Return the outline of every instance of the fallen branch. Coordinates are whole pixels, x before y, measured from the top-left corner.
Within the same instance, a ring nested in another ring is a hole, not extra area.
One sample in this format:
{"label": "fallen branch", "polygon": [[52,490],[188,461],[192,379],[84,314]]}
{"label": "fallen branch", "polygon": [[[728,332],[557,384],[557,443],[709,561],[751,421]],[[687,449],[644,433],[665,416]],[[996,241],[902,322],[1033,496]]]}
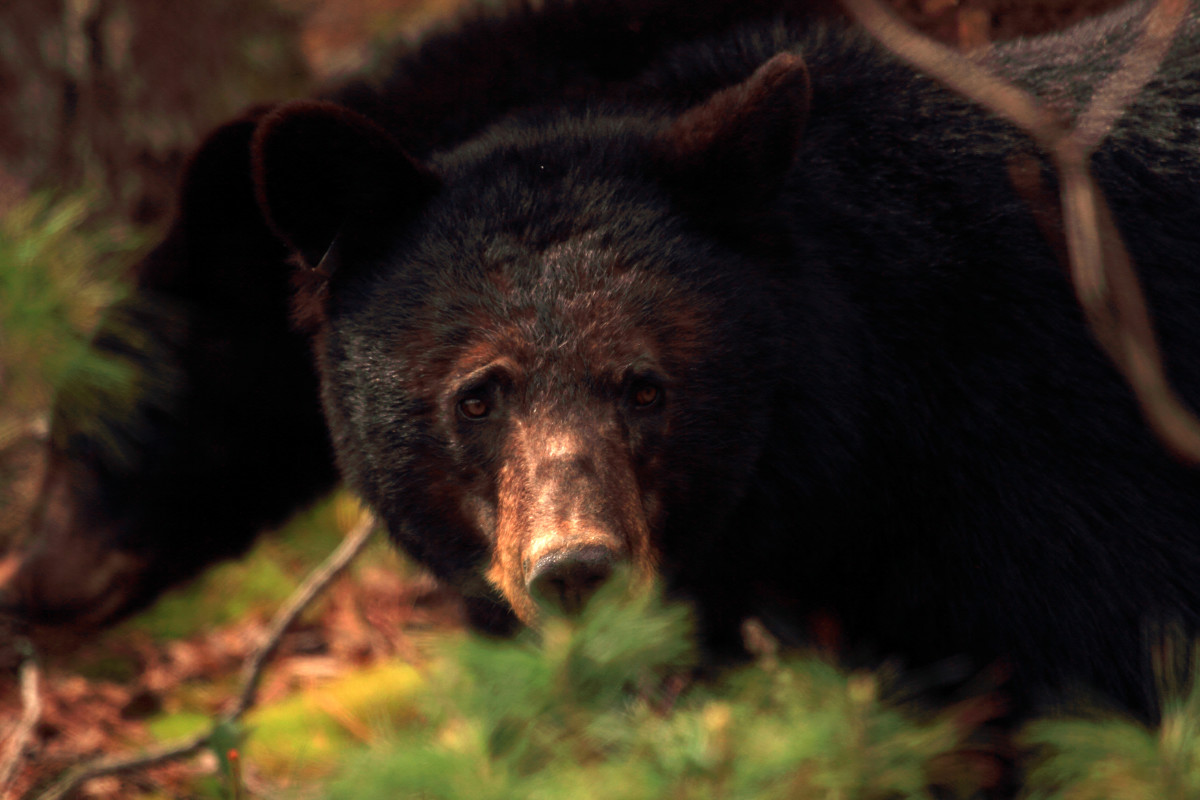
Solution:
{"label": "fallen branch", "polygon": [[121,757],[103,757],[73,769],[38,797],[38,800],[62,800],[86,782],[95,778],[141,769],[190,756],[208,747],[216,730],[238,722],[245,713],[253,707],[264,668],[277,649],[285,632],[310,603],[346,568],[368,543],[375,526],[375,516],[366,511],[333,553],[310,574],[275,615],[262,643],[245,663],[242,674],[242,687],[236,704],[206,732],[189,739]]}
{"label": "fallen branch", "polygon": [[237,704],[227,717],[227,721],[235,721],[253,706],[265,664],[276,651],[284,633],[315,598],[327,587],[329,583],[347,567],[366,545],[376,524],[374,514],[365,511],[361,518],[350,531],[339,546],[320,566],[311,573],[276,614],[264,642],[245,664],[242,674],[242,687]]}
{"label": "fallen branch", "polygon": [[21,639],[17,645],[23,656],[19,670],[19,678],[22,701],[22,716],[15,726],[4,756],[0,763],[0,797],[5,797],[15,777],[42,713],[42,707],[40,687],[40,671],[32,645],[27,639]]}

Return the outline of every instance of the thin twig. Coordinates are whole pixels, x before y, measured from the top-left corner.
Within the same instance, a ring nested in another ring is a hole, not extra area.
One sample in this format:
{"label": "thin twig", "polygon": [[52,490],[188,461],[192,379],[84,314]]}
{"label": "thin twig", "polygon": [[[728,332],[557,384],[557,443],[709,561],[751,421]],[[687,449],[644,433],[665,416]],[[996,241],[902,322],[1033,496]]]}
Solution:
{"label": "thin twig", "polygon": [[[1053,159],[1060,178],[1071,272],[1081,304],[1096,320],[1093,324],[1111,328],[1121,326],[1121,315],[1111,316],[1117,302],[1110,290],[1110,274],[1123,261],[1131,263],[1118,236],[1115,251],[1105,248],[1105,239],[1113,239],[1102,230],[1101,219],[1110,217],[1102,194],[1095,185],[1088,166],[1091,157],[1129,105],[1158,69],[1185,15],[1188,0],[1160,0],[1144,18],[1142,34],[1121,60],[1120,66],[1103,81],[1067,136],[1052,143],[1043,143]],[[1120,332],[1096,329],[1098,337],[1109,340],[1120,338]],[[1150,347],[1158,359],[1152,328],[1147,329]],[[1143,318],[1150,322],[1144,309],[1130,319]],[[1110,352],[1110,358],[1119,359],[1120,353]]]}
{"label": "thin twig", "polygon": [[22,702],[22,716],[15,726],[8,744],[4,757],[0,762],[0,797],[5,797],[16,775],[32,736],[42,714],[42,705],[40,687],[40,670],[32,644],[26,638],[18,642],[18,647],[24,654],[19,670],[19,679]]}
{"label": "thin twig", "polygon": [[[1097,341],[1132,388],[1149,427],[1178,458],[1200,464],[1200,422],[1186,406],[1167,380],[1151,317],[1133,264],[1116,228],[1111,211],[1090,172],[1090,158],[1128,106],[1156,73],[1185,17],[1189,0],[1159,0],[1144,17],[1142,33],[1113,73],[1104,79],[1073,126],[1029,94],[987,71],[983,66],[919,34],[877,0],[842,0],[847,9],[881,43],[901,59],[1024,130],[1050,155],[1058,174],[1061,191],[1061,219],[1068,270],[1079,301]],[[1027,196],[1036,181],[1025,168],[1025,186],[1016,188]],[[1045,210],[1034,209],[1044,230]]]}
{"label": "thin twig", "polygon": [[1188,0],[1159,0],[1144,18],[1142,35],[1121,61],[1121,66],[1100,85],[1068,138],[1061,142],[1053,156],[1063,184],[1065,226],[1071,270],[1079,297],[1098,340],[1135,391],[1144,416],[1158,437],[1181,459],[1200,464],[1200,423],[1168,382],[1151,317],[1132,260],[1116,228],[1111,210],[1087,169],[1087,160],[1111,130],[1117,119],[1157,71],[1186,16]]}
{"label": "thin twig", "polygon": [[895,11],[875,0],[842,0],[843,4],[855,19],[878,41],[899,58],[953,90],[979,103],[1003,118],[1026,131],[1044,148],[1050,149],[1069,132],[1070,128],[1065,118],[1041,105],[1032,96],[991,73],[964,55],[921,34],[906,23]]}
{"label": "thin twig", "polygon": [[242,669],[242,689],[237,704],[227,718],[235,720],[254,704],[264,665],[277,649],[283,634],[303,611],[326,587],[329,583],[347,567],[366,545],[374,529],[376,520],[372,513],[364,512],[361,518],[329,557],[311,573],[277,613],[273,620],[266,639]]}
{"label": "thin twig", "polygon": [[149,767],[190,756],[202,750],[208,745],[211,735],[210,731],[183,741],[147,749],[133,755],[99,758],[72,770],[54,784],[45,792],[38,796],[38,800],[63,800],[89,780],[96,778]]}
{"label": "thin twig", "polygon": [[333,553],[305,579],[274,617],[263,642],[245,663],[242,674],[242,686],[237,703],[208,731],[187,740],[150,749],[131,756],[101,758],[73,769],[44,793],[38,796],[38,800],[62,800],[88,780],[95,778],[144,768],[190,756],[208,746],[214,731],[221,726],[237,722],[253,706],[264,667],[277,649],[285,632],[310,603],[346,568],[368,543],[375,526],[375,516],[365,511],[360,519]]}
{"label": "thin twig", "polygon": [[1159,0],[1143,19],[1143,32],[1138,40],[1122,59],[1119,68],[1108,76],[1095,91],[1088,108],[1080,116],[1070,136],[1071,141],[1083,153],[1091,155],[1109,133],[1116,121],[1140,91],[1152,78],[1165,57],[1174,38],[1186,15],[1189,0]]}

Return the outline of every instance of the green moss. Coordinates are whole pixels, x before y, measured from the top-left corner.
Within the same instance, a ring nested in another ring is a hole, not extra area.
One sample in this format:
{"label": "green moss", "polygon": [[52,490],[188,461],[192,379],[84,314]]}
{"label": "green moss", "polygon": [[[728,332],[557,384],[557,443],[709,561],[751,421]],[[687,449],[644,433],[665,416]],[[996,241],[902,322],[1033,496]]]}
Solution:
{"label": "green moss", "polygon": [[343,534],[338,522],[337,507],[342,493],[338,493],[315,504],[294,517],[282,529],[265,535],[259,546],[262,555],[277,559],[298,575],[306,573],[326,558],[340,544]]}
{"label": "green moss", "polygon": [[284,701],[252,712],[246,724],[251,734],[245,748],[245,759],[259,770],[278,779],[308,779],[330,775],[342,757],[362,744],[387,735],[417,718],[417,699],[424,687],[424,681],[414,667],[401,663],[389,663],[375,666],[320,687],[304,691]]}
{"label": "green moss", "polygon": [[119,638],[131,631],[145,632],[157,640],[186,638],[235,621],[252,613],[269,614],[291,594],[298,582],[294,576],[285,571],[279,562],[257,548],[249,557],[240,561],[224,563],[213,568],[191,583],[167,593],[151,608],[130,620],[108,635]]}
{"label": "green moss", "polygon": [[202,733],[213,725],[213,719],[208,715],[195,712],[186,711],[166,714],[154,717],[147,721],[147,726],[152,735],[160,741],[171,742]]}
{"label": "green moss", "polygon": [[[336,506],[347,501],[338,494],[301,513],[281,530],[264,534],[245,558],[216,565],[190,583],[166,593],[151,608],[130,620],[110,635],[120,637],[132,631],[146,632],[158,640],[186,638],[254,614],[269,616],[289,597],[306,575],[335,549],[343,535],[338,522]],[[319,603],[310,613],[319,613]]]}

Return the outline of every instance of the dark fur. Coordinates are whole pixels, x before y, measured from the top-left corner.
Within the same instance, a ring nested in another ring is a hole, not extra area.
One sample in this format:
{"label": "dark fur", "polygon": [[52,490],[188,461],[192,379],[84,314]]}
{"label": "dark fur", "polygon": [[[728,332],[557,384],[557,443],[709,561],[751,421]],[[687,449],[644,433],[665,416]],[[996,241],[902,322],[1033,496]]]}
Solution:
{"label": "dark fur", "polygon": [[[140,373],[135,408],[108,410],[102,418],[81,420],[75,409],[58,408],[32,544],[16,577],[5,587],[3,604],[32,621],[101,624],[139,608],[171,585],[218,559],[240,554],[263,527],[276,524],[329,489],[336,480],[326,431],[317,404],[307,336],[295,330],[291,316],[306,330],[321,321],[322,304],[289,302],[290,259],[258,212],[249,170],[249,143],[262,109],[222,126],[202,143],[184,176],[175,223],[165,241],[136,268],[132,298],[115,309],[95,341],[99,350],[135,358]],[[537,6],[517,0],[502,14],[482,12],[397,53],[377,74],[324,92],[324,96],[383,122],[417,156],[452,146],[504,115],[525,107],[625,94],[636,76],[667,47],[747,21],[786,12],[801,17],[824,5],[803,0],[757,0],[734,7],[724,2],[550,0]],[[324,288],[307,273],[294,273],[303,298],[318,298]],[[496,617],[486,604],[480,614]]]}
{"label": "dark fur", "polygon": [[288,252],[267,229],[257,209],[250,177],[249,141],[262,111],[255,111],[215,132],[190,162],[177,220],[166,239],[137,267],[135,293],[112,310],[95,341],[96,349],[135,364],[137,399],[131,408],[107,408],[100,419],[89,419],[60,404],[53,425],[50,464],[34,524],[38,537],[8,591],[30,617],[44,621],[101,621],[141,605],[218,558],[239,555],[264,525],[278,524],[315,493],[326,491],[336,479],[306,342],[288,329]]}
{"label": "dark fur", "polygon": [[[548,531],[569,531],[644,569],[656,569],[695,604],[711,642],[734,640],[740,619],[758,614],[791,639],[814,612],[831,612],[852,640],[920,664],[961,653],[980,667],[1001,659],[1013,667],[1012,693],[1023,705],[1083,684],[1132,709],[1151,711],[1146,626],[1172,621],[1194,630],[1200,610],[1200,484],[1148,433],[1129,390],[1091,340],[1054,249],[1008,180],[1009,158],[1034,152],[1026,137],[898,62],[858,34],[758,22],[721,36],[679,46],[594,84],[570,78],[536,108],[515,94],[431,144],[412,128],[434,130],[387,93],[335,94],[342,106],[303,104],[274,110],[254,135],[258,191],[274,229],[324,271],[300,293],[312,331],[324,407],[342,475],[382,514],[397,542],[436,573],[486,602],[497,587],[525,619],[537,614],[524,595],[536,576],[528,552]],[[1200,28],[1195,21],[1093,162],[1145,284],[1175,382],[1185,397],[1200,401],[1200,273]],[[1040,87],[1095,86],[1095,52],[1112,47],[1134,10],[1098,25],[983,57],[1018,81]],[[664,391],[660,406],[636,407],[629,392],[648,381]],[[463,418],[460,400],[481,397],[491,413],[482,423]],[[409,63],[423,65],[453,37]],[[575,506],[561,487],[582,487]]]}

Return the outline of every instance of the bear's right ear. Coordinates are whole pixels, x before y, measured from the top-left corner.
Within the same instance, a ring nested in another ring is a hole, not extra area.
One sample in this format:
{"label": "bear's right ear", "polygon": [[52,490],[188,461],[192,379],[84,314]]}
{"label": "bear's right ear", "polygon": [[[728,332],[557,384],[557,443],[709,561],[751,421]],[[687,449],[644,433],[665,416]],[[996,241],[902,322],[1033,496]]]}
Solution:
{"label": "bear's right ear", "polygon": [[255,133],[252,145],[254,180],[259,204],[272,229],[313,269],[319,266],[343,226],[359,216],[404,214],[415,209],[436,191],[439,182],[432,172],[409,157],[388,133],[369,119],[340,106],[327,102],[300,101],[283,105],[265,117]]}

